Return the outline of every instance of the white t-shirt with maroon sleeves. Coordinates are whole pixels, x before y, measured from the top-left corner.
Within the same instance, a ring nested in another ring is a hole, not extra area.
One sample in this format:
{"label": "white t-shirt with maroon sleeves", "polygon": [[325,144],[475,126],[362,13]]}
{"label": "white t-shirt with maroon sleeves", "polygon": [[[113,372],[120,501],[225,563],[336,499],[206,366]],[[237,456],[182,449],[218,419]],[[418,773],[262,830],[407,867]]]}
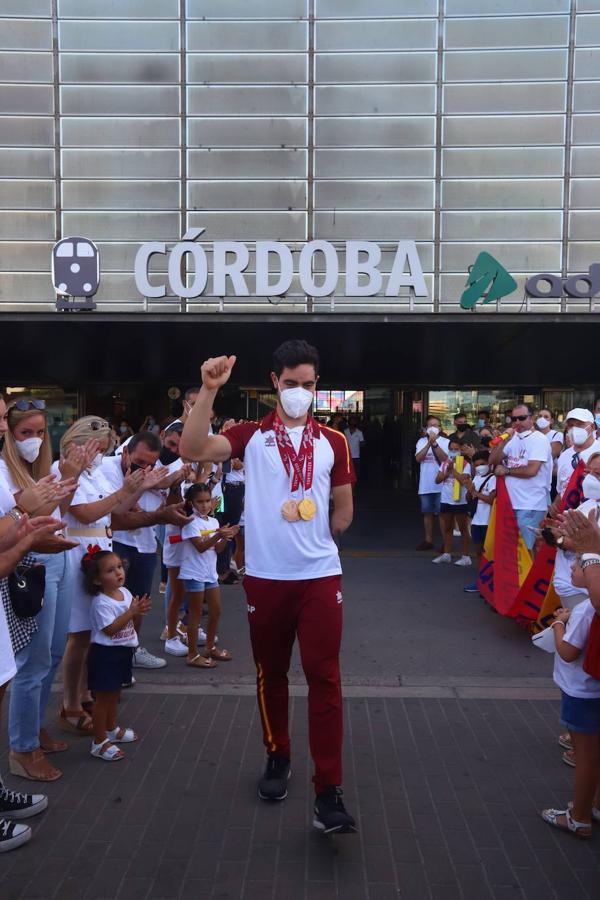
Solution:
{"label": "white t-shirt with maroon sleeves", "polygon": [[[313,579],[341,574],[339,552],[331,534],[329,519],[329,501],[332,487],[354,483],[355,476],[347,441],[342,433],[319,424],[313,420],[314,473],[312,487],[305,493],[317,506],[316,516],[310,521],[287,522],[281,514],[282,505],[289,499],[302,500],[302,487],[292,495],[291,488],[291,475],[286,472],[279,452],[273,427],[274,412],[258,423],[240,423],[223,433],[232,446],[232,456],[244,460],[246,482],[244,515],[246,574],[259,578],[288,581]],[[294,449],[299,452],[303,430],[302,426],[288,430]]]}

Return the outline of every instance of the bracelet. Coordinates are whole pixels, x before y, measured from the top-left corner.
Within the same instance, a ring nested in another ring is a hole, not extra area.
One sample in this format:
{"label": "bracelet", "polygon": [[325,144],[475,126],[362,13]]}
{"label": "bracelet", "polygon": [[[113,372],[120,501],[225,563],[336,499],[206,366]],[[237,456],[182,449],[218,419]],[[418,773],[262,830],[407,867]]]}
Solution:
{"label": "bracelet", "polygon": [[600,558],[596,557],[591,559],[585,559],[581,562],[581,566],[582,570],[584,570],[592,566],[600,565]]}

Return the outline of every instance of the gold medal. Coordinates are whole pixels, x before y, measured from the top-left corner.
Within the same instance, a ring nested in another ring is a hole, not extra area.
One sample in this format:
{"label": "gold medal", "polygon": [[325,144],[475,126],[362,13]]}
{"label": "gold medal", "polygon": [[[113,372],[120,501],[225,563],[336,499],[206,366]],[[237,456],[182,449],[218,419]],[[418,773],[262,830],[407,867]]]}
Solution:
{"label": "gold medal", "polygon": [[317,510],[316,503],[310,498],[306,497],[298,503],[298,512],[303,521],[310,521],[315,517]]}
{"label": "gold medal", "polygon": [[300,520],[299,505],[295,500],[289,499],[282,505],[281,512],[283,518],[287,521],[292,523]]}

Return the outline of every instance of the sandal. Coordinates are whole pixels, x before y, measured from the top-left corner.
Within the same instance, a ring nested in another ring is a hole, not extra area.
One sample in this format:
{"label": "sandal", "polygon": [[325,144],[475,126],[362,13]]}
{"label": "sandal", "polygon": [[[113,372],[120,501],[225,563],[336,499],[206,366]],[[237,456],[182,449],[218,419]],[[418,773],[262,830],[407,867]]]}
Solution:
{"label": "sandal", "polygon": [[221,661],[231,661],[233,658],[231,654],[226,649],[214,647],[209,651],[209,655],[211,659]]}
{"label": "sandal", "polygon": [[29,780],[47,782],[55,781],[61,778],[63,773],[59,770],[53,767],[46,759],[43,751],[39,747],[37,750],[27,753],[18,753],[15,751],[10,751],[9,756],[9,770],[12,774]]}
{"label": "sandal", "polygon": [[[573,819],[568,808],[566,810],[550,809],[543,810],[541,814],[545,822],[558,829],[572,834],[581,839],[588,840],[592,837],[591,824],[579,822]],[[559,823],[559,817],[565,817],[565,824]]]}
{"label": "sandal", "polygon": [[93,728],[92,720],[89,714],[82,709],[78,710],[67,710],[61,705],[59,716],[59,727],[64,731],[80,736],[92,736]]}
{"label": "sandal", "polygon": [[566,732],[559,735],[558,742],[559,746],[565,750],[572,750],[573,747],[570,735],[568,732]]}
{"label": "sandal", "polygon": [[186,665],[191,667],[206,668],[212,668],[216,667],[216,662],[209,658],[201,654],[197,654],[196,656],[191,659],[186,659]]}
{"label": "sandal", "polygon": [[45,728],[41,728],[39,734],[40,747],[45,754],[49,754],[63,752],[68,750],[69,746],[66,742],[62,741],[53,740]]}
{"label": "sandal", "polygon": [[[594,823],[600,824],[600,808],[593,806],[591,816]],[[569,801],[568,806],[569,811],[571,811],[573,807],[573,801]]]}
{"label": "sandal", "polygon": [[107,731],[107,736],[109,740],[115,743],[126,743],[138,741],[138,735],[132,728],[124,728],[117,726],[113,731]]}
{"label": "sandal", "polygon": [[107,738],[103,743],[96,744],[93,740],[90,753],[93,757],[111,762],[113,761],[117,761],[124,758],[124,753]]}
{"label": "sandal", "polygon": [[576,766],[575,755],[573,748],[569,750],[565,750],[561,757],[562,761],[567,765],[573,768],[577,767]]}

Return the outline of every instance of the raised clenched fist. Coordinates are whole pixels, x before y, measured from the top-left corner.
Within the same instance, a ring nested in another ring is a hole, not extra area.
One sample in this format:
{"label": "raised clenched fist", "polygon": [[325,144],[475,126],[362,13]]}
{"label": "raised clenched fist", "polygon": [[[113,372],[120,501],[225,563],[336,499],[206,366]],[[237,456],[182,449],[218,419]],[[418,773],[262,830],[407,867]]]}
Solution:
{"label": "raised clenched fist", "polygon": [[216,358],[211,358],[205,361],[201,368],[202,383],[208,390],[216,390],[225,384],[229,379],[234,365],[236,361],[236,356],[223,356]]}

